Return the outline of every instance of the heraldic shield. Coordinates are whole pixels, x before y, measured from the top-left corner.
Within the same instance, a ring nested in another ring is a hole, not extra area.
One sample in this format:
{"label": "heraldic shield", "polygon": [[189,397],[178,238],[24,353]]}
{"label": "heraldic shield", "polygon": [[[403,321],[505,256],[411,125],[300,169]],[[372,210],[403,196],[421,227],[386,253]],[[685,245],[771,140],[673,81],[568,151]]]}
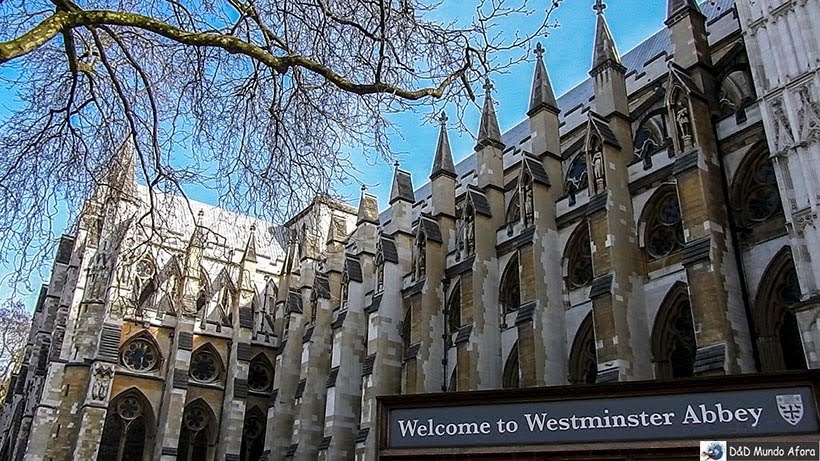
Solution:
{"label": "heraldic shield", "polygon": [[801,420],[803,416],[803,404],[801,395],[797,394],[791,395],[780,395],[776,396],[778,410],[782,418],[791,425],[796,426]]}

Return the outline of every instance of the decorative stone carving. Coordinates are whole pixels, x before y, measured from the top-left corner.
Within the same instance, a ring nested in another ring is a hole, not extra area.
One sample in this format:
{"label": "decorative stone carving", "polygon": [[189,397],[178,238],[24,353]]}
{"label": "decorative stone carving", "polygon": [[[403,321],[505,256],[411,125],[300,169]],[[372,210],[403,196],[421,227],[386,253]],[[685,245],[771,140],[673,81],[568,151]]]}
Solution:
{"label": "decorative stone carving", "polygon": [[106,365],[101,363],[95,363],[93,370],[92,376],[91,399],[98,401],[104,401],[107,399],[111,381],[114,375],[114,367],[110,365]]}
{"label": "decorative stone carving", "polygon": [[814,100],[812,93],[810,84],[806,84],[798,89],[798,94],[801,102],[801,106],[798,112],[798,119],[801,130],[801,137],[803,142],[811,144],[820,140],[820,104]]}
{"label": "decorative stone carving", "polygon": [[104,301],[105,294],[110,277],[112,255],[104,252],[98,252],[94,257],[89,268],[88,280],[86,284],[85,301],[95,301],[100,302]]}
{"label": "decorative stone carving", "polygon": [[787,151],[793,147],[795,143],[790,124],[784,108],[782,98],[778,98],[771,101],[770,105],[772,124],[774,130],[775,152],[778,155],[784,155]]}
{"label": "decorative stone carving", "polygon": [[799,212],[795,214],[793,219],[794,225],[797,231],[801,234],[805,229],[805,228],[810,226],[816,229],[815,222],[817,219],[817,213],[812,212],[810,208]]}
{"label": "decorative stone carving", "polygon": [[426,276],[426,237],[421,233],[417,238],[415,248],[414,261],[414,280],[420,280]]}

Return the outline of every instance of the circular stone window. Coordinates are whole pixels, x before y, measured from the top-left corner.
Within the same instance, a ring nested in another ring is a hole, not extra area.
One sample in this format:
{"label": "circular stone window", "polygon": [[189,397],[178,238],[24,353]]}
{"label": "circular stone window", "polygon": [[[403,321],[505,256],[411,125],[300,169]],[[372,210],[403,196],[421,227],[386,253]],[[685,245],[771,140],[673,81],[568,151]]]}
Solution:
{"label": "circular stone window", "polygon": [[198,382],[209,383],[216,381],[219,376],[219,368],[218,361],[212,352],[207,350],[205,351],[198,351],[192,356],[190,368],[190,376]]}
{"label": "circular stone window", "polygon": [[156,368],[158,361],[158,354],[154,345],[146,339],[139,338],[127,343],[121,354],[121,361],[124,366],[132,371],[143,372],[150,371]]}
{"label": "circular stone window", "polygon": [[251,390],[259,392],[268,391],[272,383],[272,373],[269,367],[261,361],[255,361],[251,363],[248,376],[248,385]]}

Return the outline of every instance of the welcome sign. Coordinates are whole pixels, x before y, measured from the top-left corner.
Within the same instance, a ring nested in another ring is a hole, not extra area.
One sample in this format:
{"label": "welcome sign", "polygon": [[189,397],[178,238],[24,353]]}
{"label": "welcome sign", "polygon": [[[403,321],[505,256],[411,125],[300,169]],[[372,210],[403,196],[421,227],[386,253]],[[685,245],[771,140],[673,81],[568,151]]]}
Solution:
{"label": "welcome sign", "polygon": [[684,439],[817,433],[820,428],[811,388],[807,386],[680,394],[514,403],[399,409],[390,409],[388,419],[388,448],[421,448],[532,444]]}

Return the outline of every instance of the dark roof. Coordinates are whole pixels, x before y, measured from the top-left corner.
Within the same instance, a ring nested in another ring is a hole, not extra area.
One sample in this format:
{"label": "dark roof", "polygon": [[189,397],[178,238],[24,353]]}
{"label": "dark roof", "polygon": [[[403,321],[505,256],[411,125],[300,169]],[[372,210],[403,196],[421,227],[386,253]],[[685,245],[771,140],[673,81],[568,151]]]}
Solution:
{"label": "dark roof", "polygon": [[492,86],[488,79],[485,85],[485,98],[481,118],[477,141],[475,149],[479,150],[484,147],[490,145],[503,149],[503,144],[500,130],[491,93]]}
{"label": "dark roof", "polygon": [[396,245],[394,240],[383,237],[380,239],[381,247],[381,251],[383,259],[388,262],[395,263],[399,262],[397,250]]}
{"label": "dark roof", "polygon": [[348,311],[346,310],[340,312],[337,316],[337,319],[331,324],[331,328],[333,329],[337,329],[342,327]]}
{"label": "dark roof", "polygon": [[357,224],[370,223],[378,224],[378,201],[375,196],[363,192],[361,196],[357,217]]}
{"label": "dark roof", "polygon": [[442,117],[442,121],[433,163],[430,176],[431,180],[443,174],[455,178],[456,176],[452,153],[446,126],[446,117]]}
{"label": "dark roof", "polygon": [[537,58],[532,87],[530,104],[528,114],[534,113],[543,107],[557,109],[557,103],[547,70],[543,61],[543,48],[539,42],[536,48]]}
{"label": "dark roof", "polygon": [[601,138],[602,141],[615,147],[620,148],[617,138],[610,128],[607,122],[596,117],[591,115],[589,118],[590,122],[590,129],[594,130]]}
{"label": "dark roof", "polygon": [[345,263],[345,271],[347,272],[348,278],[351,281],[362,283],[363,279],[363,275],[361,266],[357,257],[349,255],[346,256]]}
{"label": "dark roof", "polygon": [[492,217],[491,209],[485,194],[482,192],[472,188],[468,188],[468,193],[469,199],[472,203],[476,213],[489,217]]}
{"label": "dark roof", "polygon": [[329,280],[326,275],[322,274],[317,274],[314,280],[314,287],[313,285],[314,293],[319,297],[325,299],[330,299],[330,291]]}
{"label": "dark roof", "polygon": [[471,335],[473,328],[473,323],[466,325],[459,328],[456,338],[454,341],[455,344],[459,344],[468,341]]}
{"label": "dark roof", "polygon": [[339,366],[338,366],[331,368],[326,383],[326,387],[331,387],[335,386],[339,371]]}
{"label": "dark roof", "polygon": [[439,243],[443,243],[442,236],[437,222],[430,218],[425,216],[419,218],[419,223],[427,239]]}
{"label": "dark roof", "polygon": [[366,357],[363,365],[362,372],[363,376],[367,375],[372,374],[375,361],[376,357],[375,353]]}
{"label": "dark roof", "polygon": [[621,66],[621,59],[610,30],[602,10],[597,15],[596,32],[594,42],[592,70],[608,63],[614,63]]}
{"label": "dark roof", "polygon": [[288,294],[287,311],[289,313],[303,313],[302,301],[302,297],[300,292],[294,289],[290,289]]}
{"label": "dark roof", "polygon": [[393,181],[391,189],[390,201],[388,202],[391,204],[398,200],[403,200],[411,202],[415,202],[415,198],[411,175],[408,171],[401,170],[397,168],[394,173]]}
{"label": "dark roof", "polygon": [[524,165],[529,172],[534,182],[537,183],[549,186],[550,182],[547,174],[542,164],[539,160],[533,158],[526,154],[525,154],[523,159]]}
{"label": "dark roof", "polygon": [[371,303],[365,310],[366,313],[369,314],[378,310],[381,304],[381,299],[382,301],[383,294],[379,294],[379,295],[373,297]]}

